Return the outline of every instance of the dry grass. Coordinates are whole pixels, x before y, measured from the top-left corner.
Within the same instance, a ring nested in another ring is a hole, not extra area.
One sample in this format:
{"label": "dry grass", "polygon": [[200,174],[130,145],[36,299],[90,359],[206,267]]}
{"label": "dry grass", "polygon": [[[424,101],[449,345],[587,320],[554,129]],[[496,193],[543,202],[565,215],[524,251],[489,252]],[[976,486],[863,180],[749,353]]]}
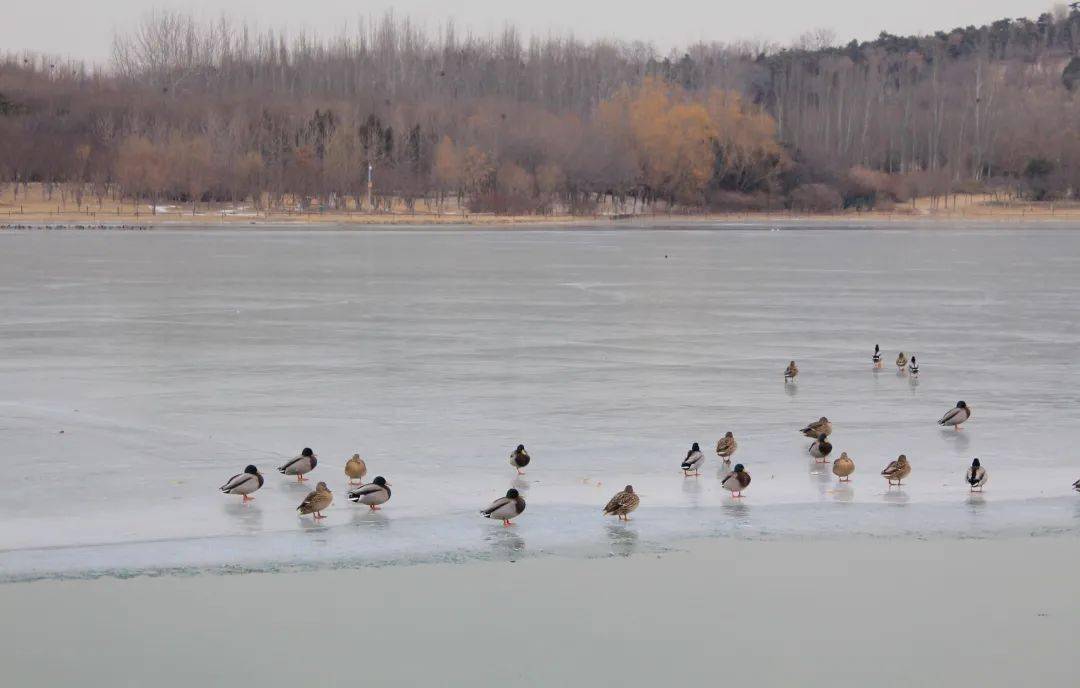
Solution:
{"label": "dry grass", "polygon": [[27,223],[94,224],[181,225],[317,224],[398,225],[521,224],[545,224],[578,222],[595,218],[557,215],[507,216],[463,211],[451,203],[439,211],[420,202],[415,209],[408,209],[403,202],[394,202],[392,210],[379,212],[348,210],[300,210],[295,208],[258,210],[247,204],[199,203],[194,211],[190,204],[159,203],[156,207],[150,204],[106,199],[100,206],[96,198],[85,196],[82,205],[55,189],[50,198],[41,184],[31,184],[25,193],[21,186],[17,198],[11,186],[0,190],[0,225]]}
{"label": "dry grass", "polygon": [[26,194],[21,188],[17,198],[10,185],[0,190],[0,226],[27,224],[173,226],[229,226],[299,224],[354,225],[468,225],[487,226],[646,223],[694,223],[736,221],[762,222],[809,219],[819,221],[851,222],[855,221],[972,220],[1001,222],[1051,220],[1080,222],[1080,203],[1060,203],[1005,200],[988,195],[958,195],[947,200],[920,198],[911,203],[899,204],[892,210],[848,211],[826,214],[775,212],[704,213],[697,214],[663,213],[614,216],[609,209],[592,216],[552,215],[496,215],[488,213],[472,213],[451,207],[438,211],[421,203],[411,210],[396,202],[392,211],[371,212],[330,210],[255,210],[249,206],[226,204],[199,204],[193,214],[191,205],[161,204],[156,209],[145,203],[105,200],[100,206],[95,198],[86,197],[81,207],[56,188],[50,199],[41,185],[31,184]]}

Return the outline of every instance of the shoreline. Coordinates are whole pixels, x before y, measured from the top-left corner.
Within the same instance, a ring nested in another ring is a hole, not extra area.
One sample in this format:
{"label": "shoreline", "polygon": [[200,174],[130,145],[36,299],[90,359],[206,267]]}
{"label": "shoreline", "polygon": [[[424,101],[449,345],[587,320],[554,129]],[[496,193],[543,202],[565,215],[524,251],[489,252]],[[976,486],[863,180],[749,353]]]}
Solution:
{"label": "shoreline", "polygon": [[377,212],[334,210],[307,212],[292,210],[250,211],[232,206],[207,206],[194,213],[172,205],[155,214],[117,205],[115,212],[101,208],[71,209],[43,201],[0,203],[0,229],[43,228],[69,229],[228,228],[423,229],[489,228],[494,229],[533,228],[602,228],[625,229],[673,227],[771,227],[776,225],[848,228],[874,226],[979,225],[1024,224],[1057,226],[1064,224],[1080,226],[1080,203],[1022,202],[1002,204],[984,195],[966,197],[952,208],[942,208],[929,198],[918,199],[914,206],[906,205],[891,209],[849,210],[818,213],[782,210],[674,212],[623,214],[607,209],[596,215],[497,215],[489,213],[473,213],[394,210]]}
{"label": "shoreline", "polygon": [[1080,228],[1080,213],[1052,215],[893,215],[882,213],[864,213],[859,215],[714,215],[692,216],[678,215],[617,219],[586,217],[480,217],[466,220],[374,215],[356,219],[326,218],[315,215],[292,219],[278,217],[224,221],[213,217],[160,218],[122,217],[114,221],[88,221],[75,215],[48,219],[30,219],[17,222],[0,222],[0,231],[45,230],[85,231],[90,230],[128,231],[167,230],[229,230],[384,231],[424,231],[603,230],[624,231],[647,230],[823,229],[846,230],[871,229],[1028,228],[1064,229]]}
{"label": "shoreline", "polygon": [[113,197],[77,196],[31,183],[20,194],[0,188],[0,228],[28,227],[83,228],[241,228],[315,227],[331,229],[490,228],[499,229],[580,227],[630,229],[636,228],[730,226],[924,226],[928,224],[1074,224],[1080,227],[1080,202],[1055,200],[1036,201],[987,193],[956,193],[943,197],[919,196],[903,202],[888,203],[869,209],[836,209],[819,212],[787,209],[782,207],[730,209],[644,207],[625,212],[628,207],[604,200],[588,215],[570,215],[562,207],[549,214],[497,214],[471,211],[457,204],[435,205],[421,199],[411,206],[396,198],[379,210],[343,207],[314,207],[302,209],[294,205],[256,208],[248,201],[191,204],[166,201],[151,203]]}
{"label": "shoreline", "polygon": [[[1070,685],[1075,681],[1068,661],[1080,601],[1072,592],[1076,536],[979,540],[884,540],[720,541],[680,544],[678,550],[583,559],[549,558],[303,572],[38,582],[0,586],[0,601],[14,620],[0,631],[7,674],[12,681],[61,686],[77,680],[97,684],[180,686],[237,680],[332,683],[359,676],[378,685],[414,685],[438,675],[438,683],[549,685],[570,675],[581,685],[646,685],[676,675],[685,680],[749,680],[754,685],[907,685],[933,675],[932,684],[1016,685],[1036,668],[1040,685]],[[65,662],[49,661],[56,647],[65,647]]]}

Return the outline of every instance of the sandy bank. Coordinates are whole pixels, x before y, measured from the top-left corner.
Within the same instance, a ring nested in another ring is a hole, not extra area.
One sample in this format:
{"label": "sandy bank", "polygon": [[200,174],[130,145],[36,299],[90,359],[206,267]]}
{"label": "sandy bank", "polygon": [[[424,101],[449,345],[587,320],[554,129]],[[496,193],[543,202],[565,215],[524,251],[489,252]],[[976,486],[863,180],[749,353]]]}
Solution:
{"label": "sandy bank", "polygon": [[905,686],[910,685],[1074,685],[1072,648],[1080,622],[1080,599],[1074,594],[1075,538],[993,540],[705,541],[662,555],[648,554],[600,559],[547,559],[298,573],[43,582],[0,586],[0,603],[8,620],[0,631],[0,656],[12,685],[221,685],[240,681],[266,685],[329,685],[352,681],[369,685],[651,685],[660,682],[745,682],[751,685]]}
{"label": "sandy bank", "polygon": [[15,188],[0,187],[0,228],[39,227],[79,228],[224,227],[416,228],[459,227],[647,227],[734,225],[764,226],[787,225],[858,227],[896,224],[922,227],[953,224],[986,226],[1028,224],[1036,226],[1069,224],[1080,226],[1080,203],[1069,201],[1035,201],[983,193],[951,195],[947,198],[922,197],[870,210],[849,209],[821,214],[781,209],[700,211],[679,208],[669,213],[664,206],[649,206],[650,213],[605,201],[596,208],[596,215],[571,215],[562,210],[546,215],[499,215],[473,212],[452,202],[440,205],[420,200],[410,206],[401,199],[392,199],[376,212],[349,207],[301,207],[288,204],[257,209],[249,202],[233,203],[218,202],[191,204],[162,201],[157,205],[109,196],[100,200],[88,193],[78,202],[60,186],[50,190],[39,182]]}
{"label": "sandy bank", "polygon": [[951,229],[978,228],[1027,229],[1080,228],[1080,213],[984,215],[895,215],[884,213],[869,212],[856,214],[821,215],[771,214],[736,215],[720,214],[698,215],[662,215],[617,219],[574,216],[456,216],[434,217],[375,215],[352,217],[308,215],[290,217],[272,216],[244,220],[215,218],[211,216],[135,216],[105,219],[81,217],[75,214],[10,220],[0,217],[0,231],[34,229],[79,230],[219,229],[238,230],[250,229],[388,231],[485,229],[489,230],[584,229],[624,230],[685,229]]}
{"label": "sandy bank", "polygon": [[34,202],[0,198],[0,229],[35,228],[105,228],[128,229],[165,228],[320,228],[327,229],[494,228],[627,228],[775,226],[838,227],[1034,226],[1080,226],[1080,204],[1016,202],[1009,204],[992,203],[977,195],[954,207],[945,209],[930,205],[928,199],[920,199],[914,207],[905,205],[892,210],[846,211],[831,213],[806,213],[783,211],[618,214],[613,211],[590,216],[557,214],[547,215],[499,215],[495,214],[396,210],[385,212],[275,210],[271,211],[238,210],[230,206],[201,208],[195,213],[182,206],[168,206],[155,213],[146,208],[136,213],[130,205],[112,204],[102,209],[92,205],[75,208],[41,200]]}

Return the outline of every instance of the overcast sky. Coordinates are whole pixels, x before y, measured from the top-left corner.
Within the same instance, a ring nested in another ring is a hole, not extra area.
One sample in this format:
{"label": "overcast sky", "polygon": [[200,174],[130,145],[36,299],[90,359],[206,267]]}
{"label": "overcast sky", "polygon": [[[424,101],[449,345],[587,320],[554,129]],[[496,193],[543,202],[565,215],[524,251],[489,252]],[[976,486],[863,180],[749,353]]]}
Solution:
{"label": "overcast sky", "polygon": [[149,7],[190,8],[201,16],[214,17],[224,12],[236,19],[252,20],[262,28],[285,25],[323,33],[337,32],[345,25],[354,25],[359,16],[379,15],[391,6],[399,15],[408,15],[431,29],[452,18],[475,33],[495,32],[510,22],[528,33],[571,32],[580,38],[610,37],[651,42],[663,50],[697,40],[765,39],[787,43],[809,29],[830,28],[841,41],[872,38],[882,30],[898,34],[929,32],[961,25],[977,24],[1003,17],[1035,16],[1052,8],[1053,0],[840,0],[792,1],[664,0],[655,3],[626,0],[540,0],[509,2],[502,0],[400,0],[394,3],[345,0],[194,0],[184,3],[156,3],[145,0],[16,0],[0,11],[0,52],[26,49],[100,60],[107,59],[112,32],[130,26]]}

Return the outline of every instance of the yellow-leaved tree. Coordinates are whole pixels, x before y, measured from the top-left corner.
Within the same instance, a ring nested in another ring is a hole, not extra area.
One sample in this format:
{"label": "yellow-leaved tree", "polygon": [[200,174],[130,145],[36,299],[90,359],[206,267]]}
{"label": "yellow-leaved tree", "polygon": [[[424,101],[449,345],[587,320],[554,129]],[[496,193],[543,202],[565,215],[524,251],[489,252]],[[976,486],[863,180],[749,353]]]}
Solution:
{"label": "yellow-leaved tree", "polygon": [[769,185],[791,163],[779,141],[775,119],[760,107],[747,104],[738,93],[714,89],[708,93],[706,104],[710,118],[714,124],[716,153],[714,176],[714,182],[717,186],[737,191],[752,191]]}
{"label": "yellow-leaved tree", "polygon": [[701,94],[691,93],[678,86],[650,77],[635,87],[626,87],[598,106],[594,123],[608,136],[613,136],[634,152],[639,164],[639,180],[647,195],[674,203],[701,204],[712,187],[742,191],[754,190],[768,183],[787,164],[784,152],[777,138],[775,121],[759,108],[747,105],[737,94],[716,89]]}
{"label": "yellow-leaved tree", "polygon": [[687,99],[686,93],[656,78],[647,78],[640,86],[624,87],[613,98],[600,104],[597,116],[599,125],[622,136],[635,151],[640,162],[640,181],[652,195],[663,197],[671,201],[691,203],[700,200],[712,173],[713,152],[711,142],[715,137],[715,131],[704,104]]}
{"label": "yellow-leaved tree", "polygon": [[166,184],[167,159],[162,150],[146,137],[133,135],[125,138],[120,144],[117,157],[117,178],[125,195],[135,199],[148,198],[156,200]]}
{"label": "yellow-leaved tree", "polygon": [[441,211],[444,196],[451,193],[457,194],[459,205],[463,191],[463,157],[461,152],[449,136],[444,136],[435,147],[432,166],[432,173],[436,187],[438,205]]}

